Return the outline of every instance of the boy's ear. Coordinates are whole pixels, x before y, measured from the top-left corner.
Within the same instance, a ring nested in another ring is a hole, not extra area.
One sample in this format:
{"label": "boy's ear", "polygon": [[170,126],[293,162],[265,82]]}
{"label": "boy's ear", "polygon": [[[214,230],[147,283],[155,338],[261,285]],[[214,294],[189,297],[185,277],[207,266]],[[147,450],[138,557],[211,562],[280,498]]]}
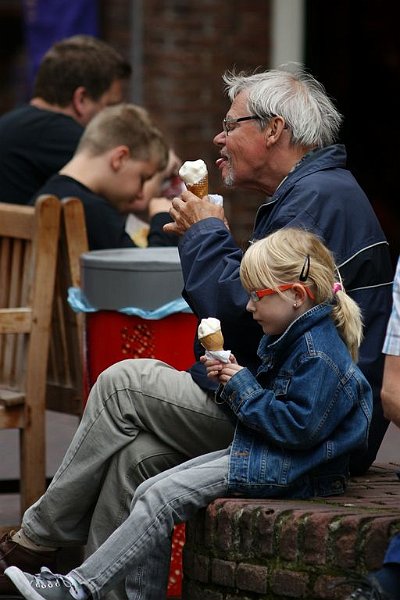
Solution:
{"label": "boy's ear", "polygon": [[119,171],[121,168],[130,157],[130,153],[128,147],[123,145],[113,148],[110,152],[110,165],[114,171]]}

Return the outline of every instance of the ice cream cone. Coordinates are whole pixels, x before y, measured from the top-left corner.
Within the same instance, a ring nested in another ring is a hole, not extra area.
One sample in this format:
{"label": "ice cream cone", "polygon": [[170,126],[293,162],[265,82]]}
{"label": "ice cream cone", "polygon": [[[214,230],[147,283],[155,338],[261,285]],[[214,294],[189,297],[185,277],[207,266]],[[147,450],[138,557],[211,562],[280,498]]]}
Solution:
{"label": "ice cream cone", "polygon": [[194,194],[198,197],[201,198],[207,195],[208,193],[208,175],[196,183],[187,184],[186,182],[186,186],[189,191]]}
{"label": "ice cream cone", "polygon": [[223,335],[221,330],[212,333],[207,335],[203,337],[199,337],[199,341],[204,348],[209,351],[218,351],[223,350],[224,340]]}
{"label": "ice cream cone", "polygon": [[184,182],[188,190],[200,198],[208,194],[208,173],[206,163],[201,159],[193,161],[185,161],[179,170],[179,175]]}

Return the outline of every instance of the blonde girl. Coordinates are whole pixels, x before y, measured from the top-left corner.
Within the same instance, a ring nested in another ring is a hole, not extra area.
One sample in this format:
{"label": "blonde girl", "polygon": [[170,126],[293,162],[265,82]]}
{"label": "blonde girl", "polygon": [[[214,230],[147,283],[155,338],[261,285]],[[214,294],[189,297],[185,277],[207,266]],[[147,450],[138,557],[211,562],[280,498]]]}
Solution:
{"label": "blonde girl", "polygon": [[[331,253],[318,237],[314,234],[298,228],[284,228],[253,244],[245,254],[241,264],[240,275],[243,286],[252,295],[247,309],[254,313],[254,304],[262,297],[260,290],[268,289],[277,294],[287,302],[294,319],[315,304],[329,303],[333,304],[332,317],[341,336],[348,348],[354,361],[358,358],[358,349],[362,339],[362,323],[360,310],[355,301],[346,294],[337,268]],[[258,290],[258,295],[253,291]]]}

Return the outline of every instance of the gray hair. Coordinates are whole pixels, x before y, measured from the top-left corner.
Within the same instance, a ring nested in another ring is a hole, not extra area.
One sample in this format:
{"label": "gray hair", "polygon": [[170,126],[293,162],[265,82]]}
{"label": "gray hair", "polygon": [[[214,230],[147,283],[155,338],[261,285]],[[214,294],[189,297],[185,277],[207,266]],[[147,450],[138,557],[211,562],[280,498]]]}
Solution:
{"label": "gray hair", "polygon": [[300,65],[296,63],[289,63],[267,71],[248,75],[242,72],[236,74],[234,71],[228,71],[223,76],[226,92],[231,101],[243,90],[248,91],[248,106],[249,112],[260,117],[263,128],[272,116],[278,115],[284,118],[286,124],[290,131],[293,144],[321,148],[334,143],[337,139],[342,121],[342,117],[327,94],[323,85],[319,82]]}

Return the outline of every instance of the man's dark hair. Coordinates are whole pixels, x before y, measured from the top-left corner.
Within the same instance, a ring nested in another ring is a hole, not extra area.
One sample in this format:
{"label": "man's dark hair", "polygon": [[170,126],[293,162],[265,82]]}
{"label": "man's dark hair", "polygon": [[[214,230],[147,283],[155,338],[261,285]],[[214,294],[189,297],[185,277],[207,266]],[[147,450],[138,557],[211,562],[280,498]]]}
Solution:
{"label": "man's dark hair", "polygon": [[131,65],[112,47],[103,41],[88,35],[76,35],[56,43],[47,51],[42,60],[35,81],[33,96],[43,98],[46,102],[64,107],[71,102],[74,92],[79,86],[84,86],[92,100],[98,100],[110,87],[115,80],[128,79],[131,73]]}

